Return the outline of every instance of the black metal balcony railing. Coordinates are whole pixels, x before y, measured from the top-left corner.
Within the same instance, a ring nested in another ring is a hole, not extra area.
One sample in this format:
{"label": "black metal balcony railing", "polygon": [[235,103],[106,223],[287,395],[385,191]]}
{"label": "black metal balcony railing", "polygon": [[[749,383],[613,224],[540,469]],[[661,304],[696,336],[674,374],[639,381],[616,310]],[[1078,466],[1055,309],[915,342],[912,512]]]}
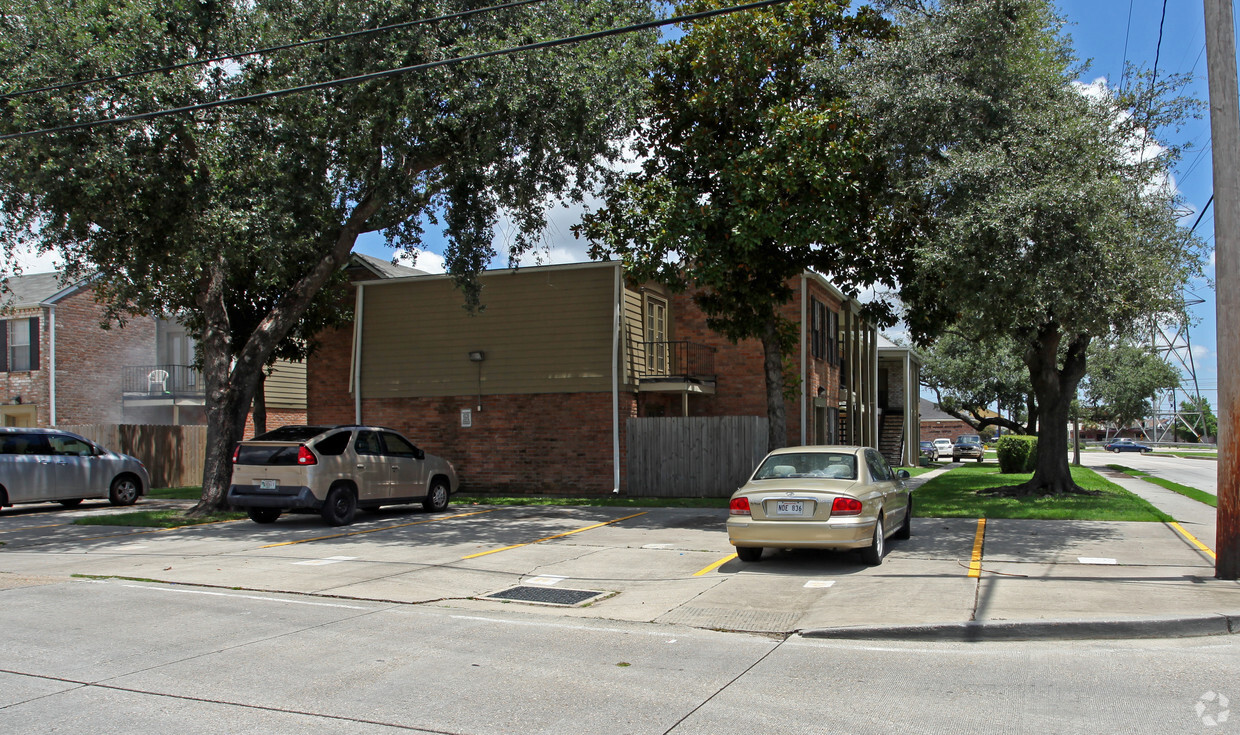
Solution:
{"label": "black metal balcony railing", "polygon": [[633,365],[634,373],[638,378],[655,379],[715,380],[715,347],[684,341],[650,341],[635,343],[633,353]]}
{"label": "black metal balcony railing", "polygon": [[123,366],[123,394],[157,397],[205,396],[205,387],[200,371],[190,366],[182,365],[150,365],[146,366]]}

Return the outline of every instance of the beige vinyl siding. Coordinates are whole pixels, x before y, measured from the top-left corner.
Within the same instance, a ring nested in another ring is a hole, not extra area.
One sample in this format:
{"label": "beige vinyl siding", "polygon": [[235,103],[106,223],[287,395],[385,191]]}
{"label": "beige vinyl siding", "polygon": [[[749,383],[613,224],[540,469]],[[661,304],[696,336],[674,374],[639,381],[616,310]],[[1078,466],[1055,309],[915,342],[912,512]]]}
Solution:
{"label": "beige vinyl siding", "polygon": [[273,372],[266,378],[265,385],[266,404],[269,409],[306,410],[307,406],[306,383],[306,364],[302,362],[294,362],[278,360],[273,367]]}
{"label": "beige vinyl siding", "polygon": [[644,344],[644,332],[643,295],[638,291],[626,288],[624,302],[624,329],[623,333],[625,341],[624,383],[631,385],[636,383],[636,376],[646,360],[646,352]]}
{"label": "beige vinyl siding", "polygon": [[[531,268],[482,275],[484,310],[472,316],[463,307],[463,297],[448,278],[411,279],[388,283],[369,283],[364,288],[361,376],[363,398],[474,395],[481,389],[483,395],[611,391],[615,267],[592,266]],[[486,352],[481,367],[467,358],[472,350]]]}

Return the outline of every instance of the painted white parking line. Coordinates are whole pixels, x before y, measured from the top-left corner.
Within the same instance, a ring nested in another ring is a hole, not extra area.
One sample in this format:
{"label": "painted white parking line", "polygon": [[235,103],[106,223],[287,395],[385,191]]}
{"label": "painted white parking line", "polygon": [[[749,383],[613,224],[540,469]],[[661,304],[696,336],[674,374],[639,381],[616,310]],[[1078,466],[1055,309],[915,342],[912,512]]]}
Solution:
{"label": "painted white parking line", "polygon": [[315,602],[230,593],[180,589],[167,587],[160,587],[137,585],[123,585],[128,588],[174,593],[214,596],[302,605],[349,609],[360,610],[372,609],[366,607],[340,604]]}
{"label": "painted white parking line", "polygon": [[544,575],[527,580],[527,584],[534,584],[546,586],[554,585],[568,578],[567,577],[554,575]]}
{"label": "painted white parking line", "polygon": [[347,561],[355,560],[358,557],[344,556],[338,556],[321,559],[293,562],[297,565],[319,566],[332,564]]}
{"label": "painted white parking line", "polygon": [[643,549],[668,549],[673,548],[673,544],[655,543],[657,544],[647,544],[640,547]]}
{"label": "painted white parking line", "polygon": [[835,584],[835,580],[809,580],[802,586],[805,588],[829,588]]}
{"label": "painted white parking line", "polygon": [[1082,564],[1103,565],[1117,565],[1117,560],[1113,558],[1078,557],[1078,562]]}

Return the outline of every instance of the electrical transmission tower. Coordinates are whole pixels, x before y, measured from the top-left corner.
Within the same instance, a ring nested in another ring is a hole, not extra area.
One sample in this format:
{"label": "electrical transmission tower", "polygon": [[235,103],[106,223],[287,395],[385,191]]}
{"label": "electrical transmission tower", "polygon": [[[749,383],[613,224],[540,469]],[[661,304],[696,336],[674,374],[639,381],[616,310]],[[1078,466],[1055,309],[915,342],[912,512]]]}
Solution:
{"label": "electrical transmission tower", "polygon": [[1204,303],[1200,297],[1190,294],[1184,299],[1180,312],[1184,315],[1178,323],[1157,325],[1153,332],[1152,347],[1165,361],[1180,372],[1181,382],[1179,389],[1159,391],[1152,399],[1153,413],[1143,430],[1144,439],[1155,442],[1175,442],[1179,437],[1200,442],[1207,438],[1206,420],[1195,368],[1188,327],[1187,308]]}

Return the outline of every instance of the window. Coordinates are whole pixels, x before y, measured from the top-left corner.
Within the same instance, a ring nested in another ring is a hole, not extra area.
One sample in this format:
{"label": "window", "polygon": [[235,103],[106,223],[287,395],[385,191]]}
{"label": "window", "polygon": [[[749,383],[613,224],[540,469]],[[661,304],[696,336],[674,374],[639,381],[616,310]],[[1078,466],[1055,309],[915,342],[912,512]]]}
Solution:
{"label": "window", "polygon": [[827,355],[826,350],[827,338],[827,321],[825,304],[811,297],[810,317],[811,321],[811,337],[810,344],[812,357],[819,359],[825,359]]}
{"label": "window", "polygon": [[647,373],[654,375],[665,375],[667,371],[667,302],[649,296],[647,300],[646,327],[647,355]]}
{"label": "window", "polygon": [[316,452],[322,456],[337,456],[343,454],[352,436],[349,431],[342,431],[322,439],[315,443],[314,448]]}
{"label": "window", "polygon": [[7,320],[0,331],[0,372],[21,372],[37,370],[39,366],[39,318],[33,318]]}
{"label": "window", "polygon": [[826,358],[829,364],[837,365],[842,363],[842,356],[838,346],[839,336],[839,314],[834,311],[827,311],[826,339]]}
{"label": "window", "polygon": [[416,458],[417,454],[417,449],[401,436],[391,433],[383,432],[381,436],[383,440],[386,455],[391,456]]}

